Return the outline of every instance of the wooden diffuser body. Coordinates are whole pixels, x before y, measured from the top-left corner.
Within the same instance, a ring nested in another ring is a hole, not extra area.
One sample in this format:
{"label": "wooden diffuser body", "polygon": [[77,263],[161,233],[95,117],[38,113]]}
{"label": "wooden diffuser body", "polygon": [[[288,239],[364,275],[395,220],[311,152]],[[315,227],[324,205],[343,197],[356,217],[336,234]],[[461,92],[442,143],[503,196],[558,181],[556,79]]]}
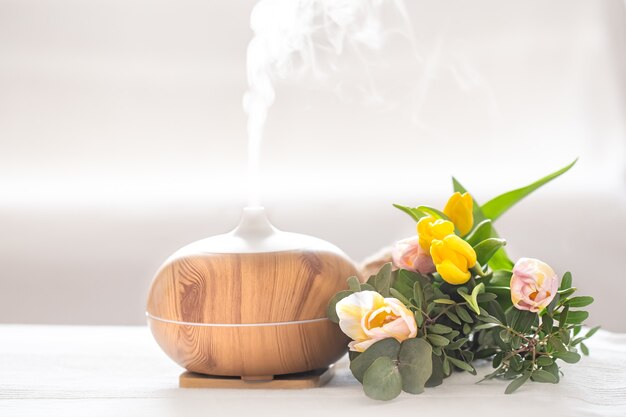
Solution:
{"label": "wooden diffuser body", "polygon": [[326,318],[326,307],[333,294],[346,287],[346,278],[357,273],[353,264],[339,249],[327,242],[310,236],[281,232],[270,225],[261,209],[246,209],[242,222],[233,232],[192,243],[172,255],[159,270],[151,286],[147,306],[148,321],[153,334],[161,348],[176,362],[190,371],[211,375],[244,377],[254,379],[326,368],[345,353],[349,341],[339,328]]}

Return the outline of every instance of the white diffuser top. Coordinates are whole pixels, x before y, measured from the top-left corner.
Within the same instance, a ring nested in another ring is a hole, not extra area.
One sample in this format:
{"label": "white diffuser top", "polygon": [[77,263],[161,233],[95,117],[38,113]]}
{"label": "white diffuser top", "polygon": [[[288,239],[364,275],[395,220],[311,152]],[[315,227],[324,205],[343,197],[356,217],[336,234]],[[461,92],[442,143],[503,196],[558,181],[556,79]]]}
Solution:
{"label": "white diffuser top", "polygon": [[179,256],[189,253],[256,253],[290,251],[302,249],[333,252],[344,254],[341,250],[334,245],[324,240],[307,235],[280,231],[270,223],[263,207],[245,207],[243,211],[242,217],[237,227],[229,233],[214,236],[194,242],[180,249],[172,256]]}

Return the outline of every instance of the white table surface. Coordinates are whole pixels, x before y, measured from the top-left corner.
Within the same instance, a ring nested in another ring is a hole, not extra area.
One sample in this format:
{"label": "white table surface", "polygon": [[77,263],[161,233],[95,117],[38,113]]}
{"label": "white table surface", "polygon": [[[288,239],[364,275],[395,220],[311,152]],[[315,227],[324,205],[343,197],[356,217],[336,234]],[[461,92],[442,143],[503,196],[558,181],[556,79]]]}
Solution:
{"label": "white table surface", "polygon": [[[458,373],[447,379],[442,386],[429,389],[423,394],[415,396],[404,393],[394,401],[384,403],[371,400],[365,397],[360,386],[350,374],[345,356],[337,365],[336,375],[326,387],[307,390],[244,390],[178,389],[177,379],[182,370],[161,352],[146,327],[107,327],[0,325],[0,417],[35,416],[236,416],[246,414],[279,416],[336,415],[364,416],[403,412],[407,416],[473,416],[626,416],[626,335],[599,331],[589,343],[591,355],[576,365],[563,365],[565,375],[559,385],[528,383],[513,395],[504,395],[505,381],[491,381],[475,385],[479,378],[465,373]],[[479,369],[479,375],[487,373],[491,367],[483,364]]]}

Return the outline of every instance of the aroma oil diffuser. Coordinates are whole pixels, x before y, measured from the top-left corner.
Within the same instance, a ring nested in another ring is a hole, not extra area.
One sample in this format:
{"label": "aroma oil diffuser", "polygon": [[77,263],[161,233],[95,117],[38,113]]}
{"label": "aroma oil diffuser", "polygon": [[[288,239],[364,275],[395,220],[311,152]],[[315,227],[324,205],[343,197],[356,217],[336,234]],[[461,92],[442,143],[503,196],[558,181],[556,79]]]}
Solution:
{"label": "aroma oil diffuser", "polygon": [[215,376],[237,376],[244,380],[271,380],[278,375],[299,373],[327,368],[347,351],[348,338],[325,317],[328,300],[338,291],[345,288],[347,277],[357,274],[354,265],[340,249],[326,241],[310,236],[279,231],[271,225],[261,207],[245,208],[240,224],[232,232],[197,241],[178,250],[162,265],[151,285],[146,312],[151,330],[160,347],[177,363],[191,372]]}

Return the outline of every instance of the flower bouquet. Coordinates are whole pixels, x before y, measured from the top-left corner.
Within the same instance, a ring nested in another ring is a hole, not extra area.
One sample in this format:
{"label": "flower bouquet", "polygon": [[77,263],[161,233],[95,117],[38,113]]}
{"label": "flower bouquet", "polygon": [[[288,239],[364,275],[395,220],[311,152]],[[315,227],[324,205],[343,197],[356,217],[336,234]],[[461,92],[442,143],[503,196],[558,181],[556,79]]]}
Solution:
{"label": "flower bouquet", "polygon": [[393,205],[417,221],[417,235],[395,243],[393,260],[364,282],[355,276],[348,278],[348,289],[338,293],[329,301],[328,316],[353,341],[349,343],[350,370],[362,384],[366,395],[377,400],[392,400],[403,391],[414,394],[422,393],[425,387],[437,386],[456,369],[476,374],[473,362],[480,359],[490,360],[495,370],[482,379],[501,378],[510,381],[504,393],[510,394],[528,381],[558,383],[561,374],[558,361],[574,363],[580,360],[580,353],[589,354],[584,340],[592,336],[598,327],[581,334],[582,325],[589,313],[581,309],[594,301],[590,296],[573,296],[572,276],[568,271],[560,278],[549,265],[537,259],[521,258],[514,263],[503,249],[507,241],[499,237],[493,223],[521,199],[571,168],[575,162],[525,187],[505,193],[480,206],[459,182],[453,178],[454,192],[442,211],[427,206],[411,207]]}

